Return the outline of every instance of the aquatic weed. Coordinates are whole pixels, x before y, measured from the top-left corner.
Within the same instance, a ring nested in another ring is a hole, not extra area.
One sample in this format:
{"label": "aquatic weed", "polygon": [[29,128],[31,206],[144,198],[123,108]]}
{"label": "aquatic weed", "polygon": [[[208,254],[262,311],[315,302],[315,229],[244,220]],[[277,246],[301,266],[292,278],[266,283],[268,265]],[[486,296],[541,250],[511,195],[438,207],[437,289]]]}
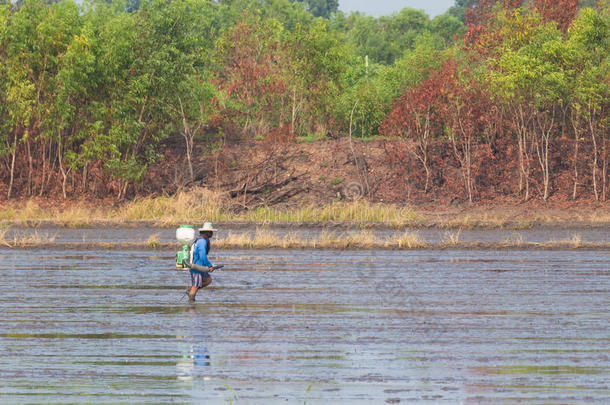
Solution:
{"label": "aquatic weed", "polygon": [[146,243],[150,248],[155,249],[159,247],[160,245],[160,239],[159,241],[160,234],[158,233],[151,235],[148,239]]}

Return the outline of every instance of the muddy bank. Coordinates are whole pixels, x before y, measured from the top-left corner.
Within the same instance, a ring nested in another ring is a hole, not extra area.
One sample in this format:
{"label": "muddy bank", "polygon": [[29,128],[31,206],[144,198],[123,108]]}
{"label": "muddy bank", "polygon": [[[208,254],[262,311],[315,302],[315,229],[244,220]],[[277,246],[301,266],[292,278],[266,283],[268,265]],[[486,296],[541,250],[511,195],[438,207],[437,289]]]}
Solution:
{"label": "muddy bank", "polygon": [[[240,249],[257,250],[274,249],[283,250],[298,249],[307,250],[307,249],[352,251],[365,249],[406,251],[421,250],[487,250],[491,251],[504,250],[529,250],[552,251],[578,250],[587,251],[610,251],[610,243],[596,243],[563,241],[557,242],[551,241],[542,243],[532,242],[487,243],[483,242],[431,243],[418,242],[412,245],[407,244],[389,243],[384,242],[371,244],[342,242],[321,244],[314,241],[270,243],[266,244],[242,243],[226,243],[222,241],[218,241],[213,244],[219,249]],[[173,252],[178,248],[176,243],[124,242],[40,242],[32,243],[26,242],[13,244],[6,242],[0,244],[0,248],[23,250],[56,249],[63,250],[131,250],[150,249],[158,251]]]}
{"label": "muddy bank", "polygon": [[[461,229],[456,230],[422,229],[395,230],[391,229],[368,229],[298,228],[246,227],[228,228],[219,225],[220,230],[214,235],[213,246],[223,249],[243,248],[248,249],[334,249],[353,250],[357,249],[396,250],[431,249],[472,249],[485,250],[508,249],[529,249],[548,250],[561,249],[610,250],[610,228],[600,229],[558,229],[495,230]],[[28,249],[51,247],[65,249],[95,249],[108,250],[150,248],[160,250],[173,250],[178,247],[174,228],[158,228],[151,226],[144,228],[63,228],[59,227],[37,228],[16,228],[0,229],[0,247]]]}

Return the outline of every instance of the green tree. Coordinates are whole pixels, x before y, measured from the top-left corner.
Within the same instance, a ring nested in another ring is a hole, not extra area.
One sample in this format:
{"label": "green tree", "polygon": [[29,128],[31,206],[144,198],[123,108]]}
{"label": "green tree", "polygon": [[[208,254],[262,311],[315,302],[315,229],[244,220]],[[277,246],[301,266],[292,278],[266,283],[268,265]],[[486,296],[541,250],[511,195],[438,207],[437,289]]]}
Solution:
{"label": "green tree", "polygon": [[525,199],[529,198],[530,161],[535,160],[540,167],[543,187],[542,198],[546,201],[550,194],[551,163],[550,158],[551,140],[557,133],[557,129],[569,95],[569,84],[572,74],[567,67],[565,60],[569,57],[561,33],[554,24],[542,24],[537,14],[525,16],[517,13],[503,18],[501,35],[504,39],[504,44],[498,59],[490,59],[492,66],[492,82],[497,88],[496,94],[501,97],[512,114],[518,141],[522,183],[525,187]]}
{"label": "green tree", "polygon": [[478,3],[479,0],[455,0],[455,5],[449,9],[448,13],[454,16],[460,20],[460,21],[465,22],[465,15],[467,9],[475,7]]}
{"label": "green tree", "polygon": [[121,15],[110,22],[109,35],[105,39],[109,42],[102,59],[110,63],[105,64],[105,75],[117,85],[111,88],[108,103],[111,125],[102,140],[109,154],[106,165],[119,181],[117,196],[123,199],[129,185],[141,179],[149,165],[155,162],[160,155],[156,146],[169,136],[180,122],[175,119],[175,106],[178,101],[174,90],[179,86],[209,52],[214,22],[206,16],[213,15],[214,4],[204,0],[184,0],[168,3],[161,0],[152,0],[133,16]]}
{"label": "green tree", "polygon": [[[53,113],[55,106],[56,75],[59,68],[60,57],[66,50],[73,36],[78,32],[80,25],[77,5],[72,2],[65,2],[49,4],[39,0],[28,0],[12,14],[8,29],[8,43],[6,49],[7,56],[13,63],[25,66],[25,77],[20,74],[15,75],[33,85],[35,90],[28,127],[23,128],[23,135],[20,141],[24,148],[24,154],[27,160],[27,178],[26,185],[28,194],[33,194],[34,173],[37,162],[42,160],[43,176],[38,182],[42,190],[49,178],[44,176],[44,169],[50,165],[50,161],[58,158],[58,151],[50,147],[55,132],[47,130],[52,127]],[[40,159],[33,160],[35,154],[40,155]],[[26,89],[21,84],[19,88]],[[20,145],[15,143],[15,149]]]}
{"label": "green tree", "polygon": [[[607,117],[610,106],[610,60],[608,56],[610,48],[610,24],[592,9],[584,9],[569,31],[568,45],[573,57],[573,64],[572,68],[576,76],[572,83],[574,95],[571,99],[572,103],[572,112],[576,148],[579,141],[580,136],[588,135],[592,145],[591,174],[593,186],[593,193],[596,200],[607,200],[607,180],[609,129]],[[577,148],[575,158],[575,168],[573,198],[576,198],[578,179]],[[602,174],[600,186],[599,175],[600,170]]]}
{"label": "green tree", "polygon": [[309,11],[316,17],[330,18],[332,13],[337,12],[339,4],[338,0],[293,0],[293,1],[305,3],[308,11]]}
{"label": "green tree", "polygon": [[345,64],[347,57],[346,50],[340,43],[336,34],[329,30],[325,20],[318,19],[308,26],[299,26],[288,35],[283,45],[287,61],[285,70],[286,82],[291,84],[290,119],[290,126],[291,132],[300,135],[315,132],[326,132],[325,124],[334,111],[334,107],[342,86],[341,82],[345,69]]}
{"label": "green tree", "polygon": [[14,183],[15,173],[15,164],[18,151],[18,143],[29,140],[30,130],[35,102],[35,86],[27,78],[27,73],[16,66],[11,66],[8,75],[8,83],[6,87],[6,107],[8,111],[8,125],[13,137],[7,137],[7,142],[6,149],[8,150],[10,158],[10,177],[7,194],[7,198],[11,198]]}
{"label": "green tree", "polygon": [[455,42],[455,38],[462,38],[465,33],[466,29],[465,25],[456,17],[450,14],[446,13],[434,18],[431,22],[430,28],[432,33],[440,37],[445,48],[450,47]]}
{"label": "green tree", "polygon": [[11,143],[7,140],[10,127],[8,120],[8,103],[6,99],[7,93],[9,67],[7,65],[8,59],[5,51],[7,39],[8,23],[10,16],[10,7],[3,3],[0,7],[0,159],[3,159],[9,151],[8,145]]}
{"label": "green tree", "polygon": [[402,56],[406,50],[412,49],[418,36],[430,30],[430,19],[423,11],[405,8],[394,15],[377,18],[356,13],[351,14],[342,24],[346,27],[345,39],[356,51],[357,55],[363,57],[368,56],[372,62],[390,65]]}
{"label": "green tree", "polygon": [[434,36],[427,32],[416,39],[414,49],[405,52],[404,56],[398,60],[391,66],[387,66],[380,64],[371,64],[367,70],[364,59],[356,57],[348,66],[347,80],[345,84],[346,88],[341,98],[341,117],[340,121],[344,123],[344,127],[348,127],[351,121],[354,136],[371,136],[379,134],[379,128],[390,111],[392,106],[405,91],[418,85],[440,66],[444,58],[436,43]]}

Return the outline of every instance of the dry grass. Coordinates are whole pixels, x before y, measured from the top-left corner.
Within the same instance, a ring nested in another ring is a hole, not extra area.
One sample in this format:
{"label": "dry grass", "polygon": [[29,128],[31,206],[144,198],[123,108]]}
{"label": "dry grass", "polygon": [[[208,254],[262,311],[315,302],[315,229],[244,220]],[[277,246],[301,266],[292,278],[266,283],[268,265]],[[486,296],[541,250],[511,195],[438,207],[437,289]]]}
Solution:
{"label": "dry grass", "polygon": [[224,238],[217,241],[215,245],[223,247],[236,247],[256,249],[271,248],[289,249],[291,248],[346,249],[380,247],[385,246],[371,232],[351,233],[344,233],[324,232],[317,237],[310,239],[303,239],[295,233],[290,233],[283,236],[279,236],[265,229],[259,229],[253,233],[249,232],[237,234],[231,232]]}
{"label": "dry grass", "polygon": [[504,240],[503,244],[507,246],[516,246],[516,247],[525,245],[524,244],[523,237],[521,234],[515,233],[514,234],[508,237]]}
{"label": "dry grass", "polygon": [[575,249],[579,248],[583,246],[582,235],[580,234],[573,234],[571,238],[559,240],[560,241],[551,240],[546,244],[551,245],[556,245],[556,244],[568,246]]}
{"label": "dry grass", "polygon": [[55,235],[50,235],[47,233],[41,234],[36,231],[31,234],[23,234],[21,235],[17,234],[10,238],[6,237],[8,230],[0,230],[0,244],[10,248],[23,247],[27,247],[42,246],[51,244],[55,241],[56,237]]}
{"label": "dry grass", "polygon": [[263,207],[242,211],[226,194],[203,188],[195,188],[170,197],[163,196],[138,198],[118,206],[99,207],[80,203],[71,204],[66,208],[42,207],[32,199],[21,205],[6,205],[0,209],[0,223],[19,223],[29,226],[36,226],[42,221],[50,221],[60,226],[71,227],[93,226],[102,222],[120,226],[129,222],[145,221],[154,222],[160,226],[174,226],[181,223],[204,222],[243,222],[260,224],[293,223],[304,224],[327,223],[346,224],[364,227],[377,224],[396,229],[403,229],[408,226],[433,226],[440,229],[452,230],[485,228],[490,229],[530,229],[538,223],[569,223],[579,221],[596,226],[610,222],[610,210],[603,208],[588,210],[533,209],[509,207],[476,207],[460,210],[452,209],[433,212],[415,211],[412,207],[392,204],[376,204],[361,200],[350,202],[335,202],[321,206],[310,205],[291,208]]}
{"label": "dry grass", "polygon": [[167,224],[173,224],[182,222],[195,221],[200,222],[204,220],[215,221],[229,220],[223,201],[222,195],[203,188],[198,188],[187,192],[182,192],[172,197],[151,197],[139,198],[124,205],[113,219],[121,221],[133,221],[152,220]]}
{"label": "dry grass", "polygon": [[222,247],[234,247],[255,249],[272,248],[304,248],[308,246],[307,242],[301,239],[294,234],[291,234],[281,237],[267,231],[259,229],[253,233],[251,232],[246,232],[238,234],[230,232],[226,237],[217,241],[215,245]]}
{"label": "dry grass", "polygon": [[64,210],[58,211],[52,214],[51,220],[60,226],[73,228],[84,227],[93,225],[97,221],[103,221],[108,215],[106,210],[106,212],[99,208],[92,208],[81,205],[74,205]]}
{"label": "dry grass", "polygon": [[397,234],[382,240],[369,231],[344,233],[330,232],[324,232],[311,239],[303,239],[295,233],[279,236],[263,228],[253,232],[235,233],[229,232],[226,237],[217,241],[214,245],[224,248],[241,248],[258,249],[275,248],[284,249],[299,248],[322,249],[410,249],[423,248],[427,246],[421,239],[417,233],[406,232],[402,234]]}
{"label": "dry grass", "polygon": [[271,207],[264,207],[243,213],[238,219],[251,222],[268,223],[295,222],[299,223],[320,222],[339,222],[368,223],[382,223],[390,226],[399,227],[411,223],[424,221],[424,218],[409,207],[400,207],[392,205],[374,204],[359,200],[349,203],[337,202],[324,206],[317,206],[311,205],[294,209],[284,210]]}
{"label": "dry grass", "polygon": [[35,226],[41,221],[52,221],[59,226],[76,228],[90,225],[96,222],[108,219],[111,215],[110,210],[104,211],[98,208],[88,206],[76,203],[64,209],[47,208],[43,208],[35,201],[29,199],[22,208],[8,207],[0,210],[0,219],[8,222],[27,223],[31,226]]}
{"label": "dry grass", "polygon": [[451,246],[455,246],[459,244],[460,242],[460,236],[462,231],[460,228],[457,232],[445,231],[444,235],[441,238],[441,244],[444,245]]}
{"label": "dry grass", "polygon": [[280,223],[308,223],[331,222],[342,223],[346,222],[359,224],[378,223],[394,227],[401,227],[411,223],[421,222],[426,219],[410,208],[384,204],[372,204],[365,201],[346,202],[336,202],[323,206],[312,205],[288,209],[282,209],[270,207],[261,207],[257,209],[235,212],[233,204],[225,194],[215,192],[202,188],[198,188],[169,197],[148,197],[138,198],[121,206],[104,209],[76,204],[64,210],[50,208],[44,209],[32,199],[21,208],[9,207],[0,210],[0,220],[14,222],[51,221],[61,226],[72,227],[80,227],[94,224],[101,221],[109,221],[118,225],[133,221],[153,221],[162,226],[172,226],[179,223],[211,221],[215,222],[224,221],[252,222],[261,224]]}
{"label": "dry grass", "polygon": [[324,232],[319,235],[319,237],[311,241],[312,248],[332,248],[337,249],[366,248],[377,247],[381,244],[376,236],[370,231],[363,231],[365,232],[351,233],[346,233]]}
{"label": "dry grass", "polygon": [[428,245],[423,241],[418,233],[409,232],[407,231],[402,234],[394,235],[386,239],[385,245],[388,247],[394,247],[400,249],[409,248],[407,249],[423,248]]}
{"label": "dry grass", "polygon": [[6,240],[6,235],[8,231],[9,230],[3,229],[1,230],[0,231],[0,245],[2,245],[6,246],[10,248],[12,247]]}
{"label": "dry grass", "polygon": [[589,214],[587,218],[588,221],[594,223],[610,223],[610,212],[606,211],[596,210]]}
{"label": "dry grass", "polygon": [[469,230],[477,227],[478,221],[473,219],[468,215],[463,216],[452,219],[445,222],[444,228],[449,229],[465,229]]}
{"label": "dry grass", "polygon": [[22,208],[18,209],[10,206],[3,209],[0,213],[0,219],[10,221],[38,220],[42,218],[45,214],[41,208],[37,203],[32,200],[28,200]]}

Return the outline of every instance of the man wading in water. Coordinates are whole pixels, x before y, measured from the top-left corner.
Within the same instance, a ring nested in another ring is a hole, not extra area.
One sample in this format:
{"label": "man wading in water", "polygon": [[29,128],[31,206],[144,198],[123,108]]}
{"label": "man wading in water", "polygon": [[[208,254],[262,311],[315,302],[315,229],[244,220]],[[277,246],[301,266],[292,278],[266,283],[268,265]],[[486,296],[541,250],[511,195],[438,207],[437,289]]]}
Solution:
{"label": "man wading in water", "polygon": [[[199,230],[199,235],[192,248],[192,263],[200,266],[207,267],[209,272],[213,272],[214,268],[212,264],[207,257],[210,250],[210,240],[213,236],[213,232],[217,230],[212,228],[212,223],[206,222]],[[198,290],[207,286],[212,282],[212,279],[208,272],[202,272],[194,269],[190,269],[191,282],[191,286],[187,293],[189,296],[189,301],[194,302]]]}

